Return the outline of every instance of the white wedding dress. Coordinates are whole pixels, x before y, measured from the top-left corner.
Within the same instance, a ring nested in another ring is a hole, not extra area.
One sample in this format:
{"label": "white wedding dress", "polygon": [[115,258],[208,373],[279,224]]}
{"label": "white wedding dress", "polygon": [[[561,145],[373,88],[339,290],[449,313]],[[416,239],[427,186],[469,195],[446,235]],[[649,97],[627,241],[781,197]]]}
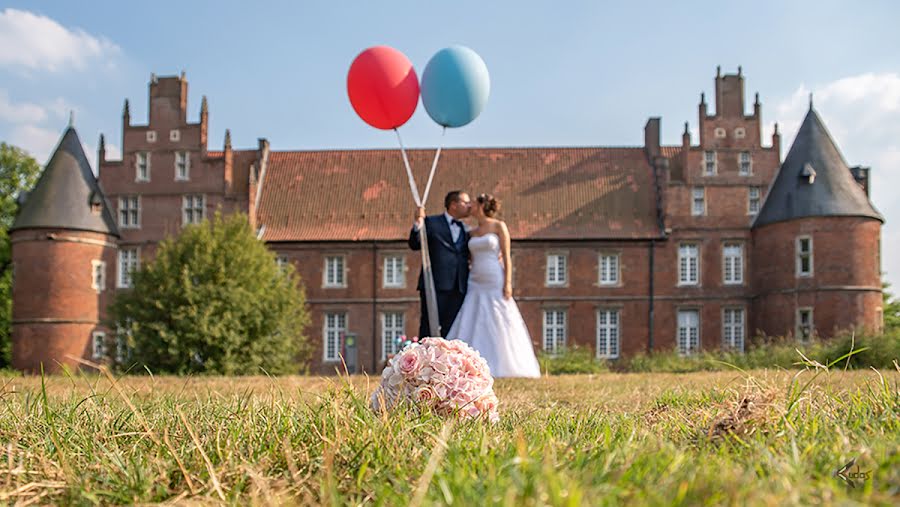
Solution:
{"label": "white wedding dress", "polygon": [[540,377],[540,369],[527,328],[515,300],[503,298],[504,269],[499,259],[500,239],[494,232],[470,238],[469,247],[471,262],[467,293],[462,306],[446,338],[450,340],[458,339],[470,345],[485,358],[494,377]]}

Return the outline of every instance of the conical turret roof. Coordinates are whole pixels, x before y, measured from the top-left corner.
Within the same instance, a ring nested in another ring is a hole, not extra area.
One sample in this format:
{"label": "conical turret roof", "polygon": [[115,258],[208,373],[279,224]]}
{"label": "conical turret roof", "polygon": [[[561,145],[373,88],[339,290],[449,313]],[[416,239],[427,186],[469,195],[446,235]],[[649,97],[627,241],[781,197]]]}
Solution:
{"label": "conical turret roof", "polygon": [[[27,196],[10,230],[37,228],[60,228],[104,233],[119,236],[118,231],[109,206],[90,167],[75,129],[70,125],[67,129],[34,188]],[[99,212],[93,211],[99,207]]]}
{"label": "conical turret roof", "polygon": [[855,180],[846,162],[817,113],[811,106],[770,189],[763,206],[754,222],[753,227],[804,217],[849,216],[869,217],[884,222],[883,218],[871,204],[865,192]]}

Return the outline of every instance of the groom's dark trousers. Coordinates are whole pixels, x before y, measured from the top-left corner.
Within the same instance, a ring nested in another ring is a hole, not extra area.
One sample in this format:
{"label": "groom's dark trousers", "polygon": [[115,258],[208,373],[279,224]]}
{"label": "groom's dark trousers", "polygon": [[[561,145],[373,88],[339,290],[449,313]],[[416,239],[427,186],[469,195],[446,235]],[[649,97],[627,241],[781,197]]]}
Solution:
{"label": "groom's dark trousers", "polygon": [[[456,242],[453,241],[451,230],[445,216],[443,214],[425,217],[425,223],[429,253],[436,290],[438,311],[442,337],[447,335],[459,311],[466,293],[469,271],[468,234],[463,227]],[[418,284],[420,299],[420,319],[419,336],[423,337],[431,335],[425,296],[423,273],[420,273]],[[411,231],[408,243],[411,249],[417,251],[421,251],[421,243],[418,230],[414,227]]]}

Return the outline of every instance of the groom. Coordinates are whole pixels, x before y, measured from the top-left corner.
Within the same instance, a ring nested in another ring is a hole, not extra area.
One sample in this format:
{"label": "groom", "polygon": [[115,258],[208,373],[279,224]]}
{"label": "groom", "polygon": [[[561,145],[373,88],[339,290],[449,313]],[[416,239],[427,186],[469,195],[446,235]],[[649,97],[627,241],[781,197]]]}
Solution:
{"label": "groom", "polygon": [[[426,228],[428,247],[437,297],[437,302],[441,335],[446,337],[462,305],[467,289],[469,269],[468,233],[460,220],[469,217],[472,205],[468,193],[456,189],[445,196],[445,213],[426,217],[424,208],[417,208],[413,227],[408,242],[411,249],[417,251],[421,250],[419,230],[423,221]],[[421,306],[419,336],[424,337],[431,335],[426,302],[423,273],[420,273],[418,284]]]}

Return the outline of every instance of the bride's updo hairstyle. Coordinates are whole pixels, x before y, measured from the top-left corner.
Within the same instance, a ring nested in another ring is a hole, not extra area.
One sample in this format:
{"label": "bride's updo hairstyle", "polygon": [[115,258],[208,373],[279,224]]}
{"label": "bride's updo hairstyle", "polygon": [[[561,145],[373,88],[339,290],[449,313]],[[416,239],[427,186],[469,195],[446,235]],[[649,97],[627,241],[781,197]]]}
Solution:
{"label": "bride's updo hairstyle", "polygon": [[485,215],[490,218],[493,218],[500,209],[500,202],[490,194],[481,193],[477,198],[477,202],[482,205],[482,208]]}

